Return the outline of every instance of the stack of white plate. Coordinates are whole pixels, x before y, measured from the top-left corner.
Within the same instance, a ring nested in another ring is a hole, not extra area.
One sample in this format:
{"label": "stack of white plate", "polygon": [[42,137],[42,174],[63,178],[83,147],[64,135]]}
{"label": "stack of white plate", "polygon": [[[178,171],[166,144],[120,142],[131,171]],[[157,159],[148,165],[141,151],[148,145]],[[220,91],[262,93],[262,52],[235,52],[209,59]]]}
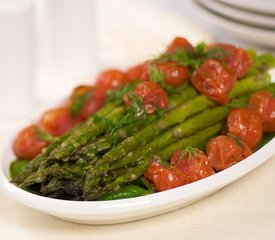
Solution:
{"label": "stack of white plate", "polygon": [[251,0],[247,1],[243,0],[195,0],[194,2],[198,10],[204,18],[212,24],[237,36],[254,43],[274,48],[275,46],[275,0]]}

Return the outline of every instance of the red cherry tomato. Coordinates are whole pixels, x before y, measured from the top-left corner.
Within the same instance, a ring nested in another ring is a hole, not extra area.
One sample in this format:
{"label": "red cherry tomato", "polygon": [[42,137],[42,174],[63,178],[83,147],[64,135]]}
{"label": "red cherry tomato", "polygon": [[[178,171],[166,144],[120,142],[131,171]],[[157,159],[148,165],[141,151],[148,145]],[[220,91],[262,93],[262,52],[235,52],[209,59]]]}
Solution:
{"label": "red cherry tomato", "polygon": [[74,98],[73,99],[86,94],[91,92],[95,89],[94,88],[93,86],[85,85],[81,85],[79,86],[78,86],[74,88],[70,97],[70,98]]}
{"label": "red cherry tomato", "polygon": [[23,159],[30,160],[37,156],[41,152],[43,148],[45,148],[48,144],[46,141],[39,139],[36,132],[38,126],[36,125],[31,125],[20,131],[15,140],[13,144],[14,153],[19,159]]}
{"label": "red cherry tomato", "polygon": [[192,76],[191,81],[194,87],[201,93],[207,96],[214,101],[221,104],[226,104],[229,100],[229,93],[235,83],[236,79],[235,75],[231,73],[229,69],[228,69],[219,62],[215,60],[209,60],[204,61],[204,62],[198,69],[194,71]]}
{"label": "red cherry tomato", "polygon": [[249,107],[252,109],[256,110],[260,117],[261,118],[264,132],[274,132],[275,130],[275,98],[271,92],[264,91],[260,91],[251,95],[249,102]]}
{"label": "red cherry tomato", "polygon": [[207,155],[210,163],[212,166],[216,171],[220,171],[225,169],[239,162],[247,157],[252,154],[252,152],[248,145],[241,140],[238,140],[238,142],[231,137],[227,136],[219,136],[210,140],[207,145],[206,150]]}
{"label": "red cherry tomato", "polygon": [[[74,117],[81,117],[77,119],[79,120],[84,120],[88,118],[89,116],[93,114],[104,104],[106,95],[105,90],[97,87],[84,85],[83,85],[76,87],[73,91],[70,97],[66,106],[70,109]],[[75,114],[75,110],[77,114],[76,116]],[[75,105],[77,109],[74,108]]]}
{"label": "red cherry tomato", "polygon": [[244,76],[247,72],[251,64],[251,60],[249,56],[245,50],[241,48],[238,48],[232,45],[223,43],[216,43],[218,44],[214,44],[209,48],[216,47],[220,47],[224,52],[216,54],[218,61],[219,59],[222,63],[224,61],[225,63],[230,69],[236,73],[237,78],[240,78]]}
{"label": "red cherry tomato", "polygon": [[[180,86],[188,79],[189,79],[190,74],[189,69],[187,66],[182,66],[174,62],[167,62],[163,63],[159,63],[156,65],[158,69],[163,75],[163,79],[165,83],[173,87]],[[150,76],[151,67],[151,63],[143,64],[143,68],[140,75],[140,79],[144,81],[154,81]]]}
{"label": "red cherry tomato", "polygon": [[68,108],[60,107],[61,108],[57,108],[49,110],[42,115],[40,122],[41,127],[46,131],[52,135],[55,136],[59,136],[63,134],[74,126],[78,122],[72,117],[71,113]]}
{"label": "red cherry tomato", "polygon": [[144,174],[145,179],[152,183],[157,191],[163,191],[175,188],[184,185],[185,183],[180,173],[176,168],[168,167],[160,163],[156,162],[151,162],[148,166]]}
{"label": "red cherry tomato", "polygon": [[191,154],[187,153],[183,155],[183,150],[178,151],[172,156],[171,160],[171,164],[177,168],[183,173],[185,180],[186,183],[190,183],[204,178],[213,175],[215,172],[212,167],[206,155],[201,151],[199,149],[195,149],[195,150],[194,154]]}
{"label": "red cherry tomato", "polygon": [[[138,83],[134,91],[134,95],[139,98],[143,100],[144,109],[147,114],[151,114],[155,113],[157,107],[161,109],[163,109],[167,108],[168,104],[168,98],[166,92],[157,84],[153,82],[147,81],[142,82]],[[131,104],[131,100],[127,94],[124,97],[124,101],[126,105],[126,106]]]}
{"label": "red cherry tomato", "polygon": [[229,133],[238,137],[243,141],[252,149],[253,149],[258,145],[261,140],[263,134],[263,130],[261,120],[259,116],[256,111],[250,109],[242,108],[236,108],[230,112],[227,118],[227,128]]}
{"label": "red cherry tomato", "polygon": [[189,68],[186,66],[181,66],[178,64],[174,62],[168,62],[166,63],[161,63],[157,65],[157,66],[161,72],[162,71],[164,75],[164,82],[169,85],[174,87],[179,86],[181,86],[189,77]]}
{"label": "red cherry tomato", "polygon": [[122,85],[128,82],[129,82],[129,80],[126,73],[123,72],[115,69],[111,69],[103,72],[99,75],[96,81],[96,86],[102,90],[108,91],[107,90],[118,88],[117,87],[120,85]]}
{"label": "red cherry tomato", "polygon": [[106,93],[104,89],[103,89],[97,88],[99,89],[94,89],[94,90],[90,96],[87,99],[84,104],[80,113],[80,117],[85,120],[86,119],[100,109],[103,105],[105,101]]}
{"label": "red cherry tomato", "polygon": [[[80,101],[85,100],[87,99],[82,99],[83,96],[85,98],[92,94],[93,90],[94,92],[94,87],[92,86],[85,85],[81,85],[76,87],[75,87],[72,92],[69,98],[68,99],[66,106],[69,108],[71,108],[73,104],[77,103],[76,102],[80,103]],[[84,101],[83,103],[81,102],[83,104],[86,102]]]}
{"label": "red cherry tomato", "polygon": [[136,80],[140,80],[146,64],[144,63],[137,65],[128,69],[127,73],[126,73],[128,78],[131,82]]}
{"label": "red cherry tomato", "polygon": [[187,53],[194,54],[194,49],[190,42],[189,42],[184,38],[180,37],[176,37],[170,44],[167,48],[166,51],[166,53],[173,53],[177,51],[177,49],[183,49],[187,51]]}

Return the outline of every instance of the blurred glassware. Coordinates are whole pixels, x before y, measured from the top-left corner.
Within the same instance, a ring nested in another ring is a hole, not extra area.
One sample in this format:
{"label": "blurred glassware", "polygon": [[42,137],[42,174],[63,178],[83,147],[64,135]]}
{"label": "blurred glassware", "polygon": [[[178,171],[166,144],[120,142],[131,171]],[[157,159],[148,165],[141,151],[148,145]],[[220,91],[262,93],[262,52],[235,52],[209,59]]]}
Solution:
{"label": "blurred glassware", "polygon": [[36,40],[35,33],[34,10],[33,2],[30,0],[0,0],[0,110],[1,108],[0,115],[7,115],[7,116],[24,114],[33,108],[35,99],[36,55]]}
{"label": "blurred glassware", "polygon": [[93,69],[95,69],[95,17],[95,0],[41,0],[37,2],[37,4],[39,10],[41,27],[40,25],[41,40],[43,41],[43,55],[45,70],[50,72],[54,75],[58,75],[65,78],[70,78],[74,77],[79,78],[89,75]]}

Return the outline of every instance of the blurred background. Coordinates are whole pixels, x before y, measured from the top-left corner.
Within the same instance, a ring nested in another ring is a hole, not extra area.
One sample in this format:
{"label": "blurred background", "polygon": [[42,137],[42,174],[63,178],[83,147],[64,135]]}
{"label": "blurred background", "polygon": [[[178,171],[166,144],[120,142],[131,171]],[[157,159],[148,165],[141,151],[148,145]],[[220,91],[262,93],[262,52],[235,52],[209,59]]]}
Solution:
{"label": "blurred background", "polygon": [[92,84],[99,72],[107,68],[118,68],[123,70],[135,64],[158,55],[175,36],[184,36],[194,44],[202,41],[209,42],[215,41],[232,43],[245,47],[254,47],[261,51],[273,51],[275,47],[275,7],[270,0],[259,1],[251,0],[248,6],[247,1],[227,0],[216,1],[211,0],[87,0],[0,0],[0,92],[2,112],[12,115],[24,114],[42,104],[64,98],[69,95],[73,87],[82,83]]}

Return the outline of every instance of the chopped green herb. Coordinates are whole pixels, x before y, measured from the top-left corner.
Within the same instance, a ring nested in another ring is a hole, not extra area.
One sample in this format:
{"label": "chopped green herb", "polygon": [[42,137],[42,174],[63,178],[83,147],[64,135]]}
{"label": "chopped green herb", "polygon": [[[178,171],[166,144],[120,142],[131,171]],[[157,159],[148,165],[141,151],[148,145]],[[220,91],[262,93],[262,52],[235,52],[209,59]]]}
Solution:
{"label": "chopped green herb", "polygon": [[37,137],[41,140],[43,140],[47,142],[51,143],[57,140],[57,137],[52,136],[52,135],[45,131],[41,128],[37,126],[35,130],[35,133]]}
{"label": "chopped green herb", "polygon": [[73,117],[75,117],[79,115],[83,107],[87,100],[92,94],[92,92],[88,92],[84,94],[82,94],[74,98],[71,105],[70,106],[70,111]]}
{"label": "chopped green herb", "polygon": [[134,90],[139,81],[135,81],[132,83],[128,83],[124,85],[122,85],[115,89],[107,91],[107,102],[111,101],[115,101],[119,103],[122,103],[123,101],[123,96],[128,93]]}
{"label": "chopped green herb", "polygon": [[241,141],[240,137],[237,136],[230,133],[226,134],[231,138],[243,149],[245,149],[245,147],[242,140]]}
{"label": "chopped green herb", "polygon": [[188,158],[189,160],[197,157],[199,152],[199,150],[198,149],[191,146],[186,146],[182,152],[179,157],[179,160],[182,160],[185,155],[188,154]]}

